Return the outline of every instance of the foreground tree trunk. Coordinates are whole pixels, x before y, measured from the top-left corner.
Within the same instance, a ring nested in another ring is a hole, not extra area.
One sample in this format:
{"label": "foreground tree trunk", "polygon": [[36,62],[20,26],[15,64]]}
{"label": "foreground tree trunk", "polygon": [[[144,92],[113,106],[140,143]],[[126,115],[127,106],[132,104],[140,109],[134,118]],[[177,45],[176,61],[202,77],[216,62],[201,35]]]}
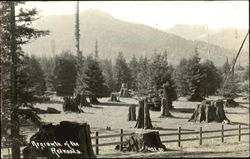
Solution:
{"label": "foreground tree trunk", "polygon": [[129,106],[128,119],[128,121],[136,121],[136,105],[133,104]]}
{"label": "foreground tree trunk", "polygon": [[11,34],[11,49],[10,47],[11,55],[11,63],[12,61],[11,68],[11,102],[12,106],[11,121],[11,135],[14,140],[13,140],[11,148],[12,152],[12,158],[17,159],[15,158],[20,158],[20,146],[18,140],[20,131],[18,115],[17,110],[18,109],[17,102],[17,61],[16,42],[16,29],[15,10],[15,2],[10,2],[10,20],[11,26],[10,24]]}
{"label": "foreground tree trunk", "polygon": [[[147,152],[157,152],[155,151],[162,152],[167,150],[167,148],[162,143],[160,138],[159,133],[158,131],[152,131],[154,132],[140,133],[136,133],[128,138],[126,139],[127,143],[123,145],[123,150],[126,151]],[[120,145],[118,145],[117,144],[116,149],[119,149],[120,147]]]}
{"label": "foreground tree trunk", "polygon": [[81,124],[73,122],[63,121],[58,125],[54,125],[50,124],[46,125],[42,125],[42,126],[38,132],[30,138],[30,142],[28,146],[24,148],[23,153],[23,157],[26,159],[33,159],[39,157],[44,157],[48,159],[62,158],[66,159],[66,158],[70,159],[75,158],[95,158],[92,146],[90,132],[90,126],[86,123]]}
{"label": "foreground tree trunk", "polygon": [[189,120],[190,121],[196,121],[200,122],[204,121],[208,123],[213,121],[220,122],[230,123],[229,119],[226,116],[224,111],[223,102],[222,100],[212,101],[205,100],[200,104],[198,104],[196,109],[195,110],[193,114]]}
{"label": "foreground tree trunk", "polygon": [[136,122],[135,128],[153,129],[151,128],[153,128],[153,124],[152,126],[150,115],[149,112],[149,108],[147,103],[147,99],[143,99],[139,101],[139,105],[140,105],[139,107],[137,119],[137,124]]}

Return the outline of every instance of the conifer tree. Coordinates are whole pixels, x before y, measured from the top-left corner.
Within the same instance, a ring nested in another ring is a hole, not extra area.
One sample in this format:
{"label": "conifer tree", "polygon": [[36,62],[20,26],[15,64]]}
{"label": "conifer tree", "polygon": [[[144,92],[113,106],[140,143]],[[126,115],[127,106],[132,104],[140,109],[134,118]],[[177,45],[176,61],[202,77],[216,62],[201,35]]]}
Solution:
{"label": "conifer tree", "polygon": [[[12,154],[12,158],[20,158],[20,145],[24,138],[20,134],[20,125],[21,119],[30,119],[34,121],[38,122],[39,120],[38,116],[32,110],[32,104],[28,103],[27,98],[27,94],[29,94],[26,83],[24,82],[25,72],[23,71],[23,67],[27,67],[23,63],[23,56],[22,45],[27,43],[31,40],[48,34],[48,31],[43,31],[33,28],[32,22],[38,19],[38,13],[35,8],[29,9],[25,9],[21,7],[17,15],[15,11],[15,6],[25,2],[1,2],[0,9],[0,16],[1,24],[0,22],[1,34],[1,56],[1,65],[4,65],[3,70],[1,70],[4,79],[3,92],[1,91],[3,94],[3,110],[1,119],[3,124],[1,127],[2,137],[10,138],[8,139],[11,140]],[[11,135],[9,137],[7,132],[10,127],[11,131]],[[22,107],[28,107],[31,109],[22,109]]]}
{"label": "conifer tree", "polygon": [[75,92],[78,94],[82,94],[90,98],[90,103],[95,104],[99,103],[97,99],[98,98],[104,97],[107,92],[107,88],[104,84],[105,81],[103,75],[102,76],[102,71],[100,68],[98,61],[91,56],[88,56],[85,60],[83,67],[77,77],[77,81],[76,85],[77,85]]}
{"label": "conifer tree", "polygon": [[113,70],[112,61],[110,60],[100,60],[100,65],[102,69],[103,76],[105,80],[105,85],[107,86],[108,90],[107,95],[110,95],[111,92],[115,90],[115,85],[113,75]]}
{"label": "conifer tree", "polygon": [[124,57],[122,52],[119,52],[118,56],[117,56],[114,68],[114,78],[116,86],[115,87],[117,91],[121,88],[122,83],[127,83],[129,88],[131,85],[131,73],[127,63]]}
{"label": "conifer tree", "polygon": [[138,63],[138,72],[136,80],[137,87],[140,92],[148,93],[145,91],[147,90],[151,90],[150,80],[149,63],[149,59],[148,61],[147,57],[143,57],[141,56]]}
{"label": "conifer tree", "polygon": [[129,64],[129,67],[131,71],[131,88],[135,90],[136,88],[137,90],[136,84],[136,80],[138,72],[138,63],[136,58],[134,54]]}
{"label": "conifer tree", "polygon": [[176,78],[177,82],[178,90],[181,95],[188,96],[188,100],[193,101],[202,101],[205,95],[204,91],[202,87],[202,82],[205,78],[205,74],[202,69],[200,62],[200,60],[197,49],[196,47],[195,51],[195,55],[189,59],[187,60],[184,59],[181,61],[179,66],[177,66],[176,73]]}
{"label": "conifer tree", "polygon": [[57,84],[56,85],[56,91],[58,96],[73,96],[76,81],[77,67],[77,61],[75,57],[69,52],[64,52],[60,55],[57,55],[55,61],[55,70],[54,70],[56,77]]}

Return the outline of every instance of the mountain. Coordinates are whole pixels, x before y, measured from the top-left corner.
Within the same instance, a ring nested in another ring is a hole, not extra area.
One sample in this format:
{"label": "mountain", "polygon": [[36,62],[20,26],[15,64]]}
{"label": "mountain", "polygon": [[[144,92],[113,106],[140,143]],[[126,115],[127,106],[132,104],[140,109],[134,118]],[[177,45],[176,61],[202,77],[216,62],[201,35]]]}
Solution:
{"label": "mountain", "polygon": [[[95,44],[96,40],[98,40],[98,49],[100,58],[108,58],[115,59],[119,51],[123,52],[125,58],[130,59],[134,54],[138,57],[142,55],[151,56],[154,52],[155,48],[158,52],[162,52],[166,49],[168,53],[169,63],[176,65],[184,57],[188,58],[194,54],[194,49],[197,47],[200,54],[201,58],[206,59],[208,58],[208,46],[206,42],[194,40],[187,40],[179,36],[141,24],[131,23],[117,19],[106,13],[95,9],[89,9],[80,13],[80,47],[84,56],[94,52]],[[24,46],[24,50],[30,54],[35,54],[41,56],[51,56],[51,46],[55,44],[56,52],[58,54],[65,50],[71,50],[75,55],[75,41],[74,37],[75,23],[75,15],[54,15],[53,16],[41,17],[36,23],[32,24],[39,29],[49,29],[51,32],[49,36],[40,38]],[[210,46],[211,58],[215,63],[217,65],[222,65],[225,61],[227,55],[230,59],[237,52],[234,50],[226,49],[219,46],[211,44]],[[246,59],[245,63],[249,62]]]}
{"label": "mountain", "polygon": [[[245,37],[248,30],[249,29],[238,28],[228,27],[222,28],[208,29],[206,25],[198,25],[182,24],[178,24],[170,28],[165,30],[166,32],[174,34],[182,37],[189,40],[197,40],[211,43],[220,46],[224,48],[239,50],[240,47],[244,38]],[[248,37],[243,47],[243,50],[249,52],[249,39]]]}

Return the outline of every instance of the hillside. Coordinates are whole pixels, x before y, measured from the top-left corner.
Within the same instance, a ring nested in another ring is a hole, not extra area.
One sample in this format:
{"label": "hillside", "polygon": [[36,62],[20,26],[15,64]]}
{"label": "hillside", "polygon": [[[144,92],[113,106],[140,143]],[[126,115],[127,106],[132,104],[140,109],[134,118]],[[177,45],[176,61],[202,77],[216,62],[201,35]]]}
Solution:
{"label": "hillside", "polygon": [[[211,43],[219,46],[225,48],[238,50],[248,30],[246,29],[229,27],[225,28],[208,29],[206,25],[198,25],[182,24],[178,24],[171,28],[165,30],[166,32],[174,34],[182,37],[188,40],[198,40]],[[249,38],[248,38],[245,43],[243,47],[243,50],[249,53]]]}
{"label": "hillside", "polygon": [[[125,57],[130,59],[134,53],[138,57],[142,55],[151,56],[154,52],[154,48],[161,52],[167,49],[170,63],[176,65],[184,57],[190,57],[194,52],[194,48],[197,47],[201,57],[208,59],[208,49],[207,42],[187,40],[179,36],[156,29],[145,25],[126,22],[115,18],[108,14],[98,10],[90,9],[80,13],[80,35],[81,33],[80,45],[84,55],[91,54],[94,50],[95,41],[98,40],[99,58],[108,58],[115,59],[119,51],[123,51]],[[74,30],[75,24],[75,19],[74,15],[60,15],[52,16],[43,17],[36,22],[34,26],[41,29],[49,29],[51,32],[50,36],[44,37],[34,41],[29,44],[25,45],[25,51],[31,54],[35,54],[41,56],[51,56],[51,46],[52,40],[55,40],[56,50],[57,54],[62,52],[62,50],[70,50],[74,52],[75,48]],[[230,59],[237,51],[223,48],[216,45],[210,45],[211,54],[211,58],[217,65],[221,65],[225,60],[227,55]],[[249,62],[245,57],[245,62],[240,62],[243,63]]]}

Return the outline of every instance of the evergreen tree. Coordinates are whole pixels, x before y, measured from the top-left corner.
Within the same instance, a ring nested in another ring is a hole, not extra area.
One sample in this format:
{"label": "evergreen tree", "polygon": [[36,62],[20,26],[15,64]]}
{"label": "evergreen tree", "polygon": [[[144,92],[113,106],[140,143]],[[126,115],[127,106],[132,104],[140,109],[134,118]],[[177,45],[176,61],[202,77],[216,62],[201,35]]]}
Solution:
{"label": "evergreen tree", "polygon": [[188,60],[184,58],[180,61],[180,62],[178,66],[176,67],[175,76],[174,78],[176,82],[177,87],[177,91],[178,95],[183,96],[187,96],[188,94],[188,81],[186,80],[187,78],[188,64]]}
{"label": "evergreen tree", "polygon": [[114,75],[115,85],[116,91],[120,90],[122,83],[127,83],[129,88],[131,85],[131,73],[127,63],[124,57],[122,52],[119,52],[118,56],[117,56],[114,68]]}
{"label": "evergreen tree", "polygon": [[197,49],[195,49],[195,54],[192,58],[188,60],[188,76],[187,80],[189,83],[189,99],[187,100],[194,101],[199,101],[203,100],[203,99],[205,95],[204,91],[202,88],[202,80],[204,80],[205,76],[204,72],[202,72],[200,61],[200,60]]}
{"label": "evergreen tree", "polygon": [[148,61],[147,57],[143,57],[141,56],[138,63],[138,72],[136,80],[137,87],[139,91],[143,93],[147,93],[147,90],[151,90],[152,89],[150,84],[150,80],[149,63],[149,59]]}
{"label": "evergreen tree", "polygon": [[39,62],[44,73],[46,85],[46,89],[51,91],[55,91],[56,89],[56,77],[54,72],[55,68],[55,58],[53,57],[42,57],[44,58],[40,58]]}
{"label": "evergreen tree", "polygon": [[151,84],[152,86],[156,91],[160,89],[164,83],[166,83],[169,79],[170,81],[171,75],[168,71],[168,67],[167,54],[165,51],[163,54],[154,54],[154,55],[150,64],[150,72]]}
{"label": "evergreen tree", "polygon": [[56,90],[58,96],[73,96],[75,86],[77,69],[76,66],[77,66],[76,64],[77,62],[75,57],[69,52],[64,52],[60,55],[56,56],[55,63],[55,68],[54,73],[55,71],[56,79],[57,83]]}
{"label": "evergreen tree", "polygon": [[202,79],[202,91],[203,89],[205,96],[214,95],[218,88],[220,88],[222,81],[222,76],[219,71],[216,67],[212,61],[207,60],[201,65],[202,67],[202,72],[206,73],[205,74],[205,77],[203,81]]}
{"label": "evergreen tree", "polygon": [[34,56],[30,56],[32,57],[26,57],[24,61],[24,63],[27,63],[28,67],[26,71],[28,75],[29,79],[29,81],[31,82],[27,83],[27,88],[28,86],[34,90],[34,94],[37,95],[43,95],[45,93],[46,89],[46,85],[44,73],[39,62],[38,61]]}
{"label": "evergreen tree", "polygon": [[113,91],[115,90],[115,83],[113,77],[113,68],[111,60],[101,60],[100,63],[102,70],[103,76],[105,80],[105,85],[107,86],[108,90],[107,95],[108,95]]}
{"label": "evergreen tree", "polygon": [[177,81],[178,91],[182,93],[181,94],[185,96],[189,96],[188,99],[188,100],[193,101],[200,101],[204,99],[205,93],[202,87],[202,83],[205,77],[205,74],[202,69],[200,62],[200,58],[199,58],[197,49],[195,49],[195,55],[189,59],[187,60],[182,60],[180,64],[177,68],[177,78],[176,76]]}
{"label": "evergreen tree", "polygon": [[99,65],[98,61],[91,56],[88,56],[85,61],[82,69],[81,70],[80,76],[77,76],[77,81],[76,88],[75,92],[78,94],[83,94],[88,97],[90,98],[90,103],[94,104],[99,103],[97,99],[98,98],[104,97],[107,93],[107,88],[104,84],[105,81],[103,75],[102,76],[102,71]]}
{"label": "evergreen tree", "polygon": [[223,83],[220,90],[219,89],[219,94],[220,94],[226,98],[230,98],[234,99],[237,95],[237,94],[239,91],[239,86],[236,81],[235,78],[234,72],[233,74],[231,71],[230,66],[231,66],[228,61],[228,59],[223,66],[222,68],[223,78]]}
{"label": "evergreen tree", "polygon": [[137,89],[136,84],[136,80],[138,72],[138,63],[136,58],[134,54],[129,64],[129,67],[131,71],[131,88],[135,90]]}
{"label": "evergreen tree", "polygon": [[[8,138],[9,141],[11,141],[12,153],[12,158],[20,158],[20,145],[24,140],[23,136],[20,133],[20,125],[24,119],[30,119],[35,122],[39,124],[39,118],[33,110],[32,112],[32,104],[28,103],[28,99],[26,95],[30,93],[24,80],[26,75],[22,68],[28,66],[23,63],[23,56],[22,45],[27,43],[31,40],[48,34],[48,31],[43,31],[33,28],[32,23],[34,21],[37,19],[38,12],[35,8],[29,9],[24,9],[21,7],[17,15],[15,12],[15,6],[25,2],[1,2],[0,9],[1,47],[1,65],[5,66],[1,72],[5,81],[3,84],[4,88],[1,88],[2,97],[3,101],[1,101],[2,111],[1,122],[4,123],[1,127],[2,137]],[[10,136],[6,133],[9,128],[11,129],[11,134]],[[22,109],[22,107],[29,107],[29,109]]]}

